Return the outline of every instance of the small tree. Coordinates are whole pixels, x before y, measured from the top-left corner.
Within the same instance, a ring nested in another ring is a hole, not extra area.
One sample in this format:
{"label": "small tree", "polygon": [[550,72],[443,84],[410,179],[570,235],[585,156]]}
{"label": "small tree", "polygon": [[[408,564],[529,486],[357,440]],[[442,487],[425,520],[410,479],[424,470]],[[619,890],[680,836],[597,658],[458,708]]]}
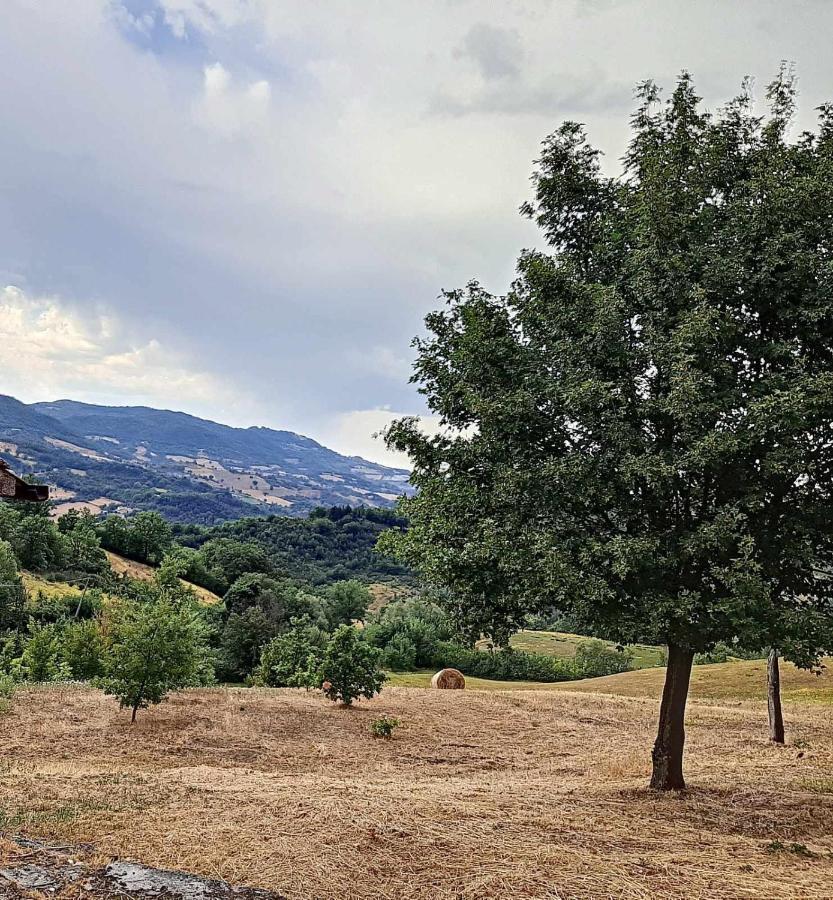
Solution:
{"label": "small tree", "polygon": [[320,670],[326,636],[317,626],[307,623],[297,623],[292,629],[272,639],[263,649],[259,666],[256,673],[256,682],[271,687],[312,687],[321,683]]}
{"label": "small tree", "polygon": [[60,637],[60,658],[73,679],[81,681],[91,680],[102,675],[104,670],[105,645],[99,621],[90,619],[68,623],[63,627]]}
{"label": "small tree", "polygon": [[21,673],[26,680],[33,682],[48,682],[57,680],[59,675],[58,638],[58,633],[54,624],[40,625],[30,620],[29,631],[30,635],[24,647],[20,662]]}
{"label": "small tree", "polygon": [[122,601],[112,611],[107,633],[108,643],[104,678],[99,681],[105,692],[118,698],[121,706],[132,709],[131,723],[135,722],[138,710],[163,701],[169,692],[197,683],[204,668],[205,649],[201,624],[191,606],[173,602],[161,593],[150,601]]}
{"label": "small tree", "polygon": [[349,707],[354,700],[362,697],[369,699],[380,691],[386,678],[381,668],[381,651],[370,645],[356,629],[343,624],[337,630],[328,643],[321,666],[320,674],[324,692],[329,699]]}
{"label": "small tree", "polygon": [[370,593],[367,587],[356,579],[337,582],[326,591],[324,609],[331,628],[335,628],[343,624],[351,624],[356,621],[362,621],[366,618],[371,599]]}

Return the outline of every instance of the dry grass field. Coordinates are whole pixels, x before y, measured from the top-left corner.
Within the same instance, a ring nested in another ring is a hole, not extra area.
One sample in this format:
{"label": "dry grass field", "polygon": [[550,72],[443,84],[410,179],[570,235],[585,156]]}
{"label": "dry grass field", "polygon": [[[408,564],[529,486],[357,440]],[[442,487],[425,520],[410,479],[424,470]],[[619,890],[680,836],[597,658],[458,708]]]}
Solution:
{"label": "dry grass field", "polygon": [[[390,686],[375,700],[346,711],[303,691],[209,689],[182,693],[142,715],[134,728],[114,701],[89,688],[56,687],[24,689],[0,722],[1,828],[39,838],[94,842],[101,852],[281,891],[290,898],[833,898],[833,723],[827,707],[799,701],[786,704],[790,745],[780,749],[767,744],[765,706],[759,701],[692,701],[688,717],[687,793],[662,797],[646,790],[648,756],[657,710],[656,698],[557,690],[440,692]],[[373,740],[368,723],[378,715],[397,715],[403,723],[392,741]]]}
{"label": "dry grass field", "polygon": [[[148,581],[153,579],[155,575],[155,569],[147,564],[128,559],[110,551],[105,551],[112,570],[119,575],[125,575],[134,579]],[[215,594],[202,586],[193,584],[180,578],[181,582],[195,593],[199,602],[209,606],[220,602],[220,598]]]}

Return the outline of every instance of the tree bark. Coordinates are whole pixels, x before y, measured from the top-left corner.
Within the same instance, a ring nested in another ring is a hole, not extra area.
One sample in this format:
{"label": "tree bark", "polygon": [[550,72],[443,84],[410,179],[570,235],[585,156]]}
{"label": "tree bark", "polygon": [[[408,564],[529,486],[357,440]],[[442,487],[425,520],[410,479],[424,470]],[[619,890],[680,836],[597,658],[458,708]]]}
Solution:
{"label": "tree bark", "polygon": [[681,790],[685,788],[682,767],[685,736],[684,719],[694,652],[675,644],[668,644],[668,662],[661,704],[658,731],[652,754],[653,769],[650,786],[658,790]]}
{"label": "tree bark", "polygon": [[770,741],[780,744],[785,744],[785,737],[781,699],[779,661],[778,649],[772,648],[768,656],[767,667],[767,684],[768,706]]}
{"label": "tree bark", "polygon": [[138,708],[139,708],[139,704],[137,703],[132,707],[132,711],[131,724],[135,724]]}

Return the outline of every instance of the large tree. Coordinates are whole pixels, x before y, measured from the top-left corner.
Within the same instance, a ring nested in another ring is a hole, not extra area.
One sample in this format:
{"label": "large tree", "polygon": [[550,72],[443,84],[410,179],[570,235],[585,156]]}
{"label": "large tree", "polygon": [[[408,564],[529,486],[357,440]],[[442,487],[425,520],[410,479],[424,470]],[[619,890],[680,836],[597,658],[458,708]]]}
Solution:
{"label": "large tree", "polygon": [[424,436],[413,418],[399,421],[388,430],[388,445],[410,453],[417,496],[402,503],[411,528],[384,543],[449,592],[459,622],[502,639],[532,612],[554,606],[568,611],[595,635],[623,642],[654,640],[668,645],[668,665],[653,759],[652,787],[683,788],[684,714],[693,655],[723,640],[753,648],[795,639],[804,660],[818,659],[833,597],[833,528],[833,106],[821,107],[817,133],[788,138],[796,91],[788,70],[767,91],[769,115],[756,117],[748,88],[716,116],[704,111],[686,73],[665,103],[652,83],[642,84],[622,175],[609,178],[579,124],[567,123],[546,140],[533,177],[534,197],[522,210],[542,228],[549,252],[525,251],[518,261],[518,278],[506,296],[492,296],[475,283],[446,295],[447,307],[426,317],[428,336],[417,340],[416,383],[447,429],[437,437]]}

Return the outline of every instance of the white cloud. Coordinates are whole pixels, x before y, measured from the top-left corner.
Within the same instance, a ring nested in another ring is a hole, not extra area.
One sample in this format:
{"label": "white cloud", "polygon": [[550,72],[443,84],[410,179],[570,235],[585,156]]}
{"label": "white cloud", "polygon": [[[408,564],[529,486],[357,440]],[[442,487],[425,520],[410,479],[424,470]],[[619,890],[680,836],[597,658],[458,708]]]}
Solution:
{"label": "white cloud", "polygon": [[15,286],[7,286],[0,291],[0,391],[30,402],[67,397],[94,402],[167,406],[174,399],[183,406],[209,410],[218,404],[231,402],[236,394],[210,374],[191,367],[179,355],[154,339],[136,343],[124,332],[123,324],[106,311],[83,314],[54,297],[32,298]]}
{"label": "white cloud", "polygon": [[235,85],[228,70],[220,62],[204,67],[203,93],[195,107],[195,117],[198,123],[222,137],[231,138],[244,134],[251,135],[264,129],[268,123],[271,89],[267,80],[258,80],[243,86]]}
{"label": "white cloud", "polygon": [[[357,410],[341,414],[323,430],[321,437],[324,443],[338,448],[340,452],[350,455],[356,455],[389,466],[404,468],[410,468],[410,462],[406,454],[387,449],[380,434],[391,422],[410,414],[380,408],[379,409]],[[421,416],[419,420],[421,429],[427,434],[431,435],[439,433],[440,429],[439,417]]]}

